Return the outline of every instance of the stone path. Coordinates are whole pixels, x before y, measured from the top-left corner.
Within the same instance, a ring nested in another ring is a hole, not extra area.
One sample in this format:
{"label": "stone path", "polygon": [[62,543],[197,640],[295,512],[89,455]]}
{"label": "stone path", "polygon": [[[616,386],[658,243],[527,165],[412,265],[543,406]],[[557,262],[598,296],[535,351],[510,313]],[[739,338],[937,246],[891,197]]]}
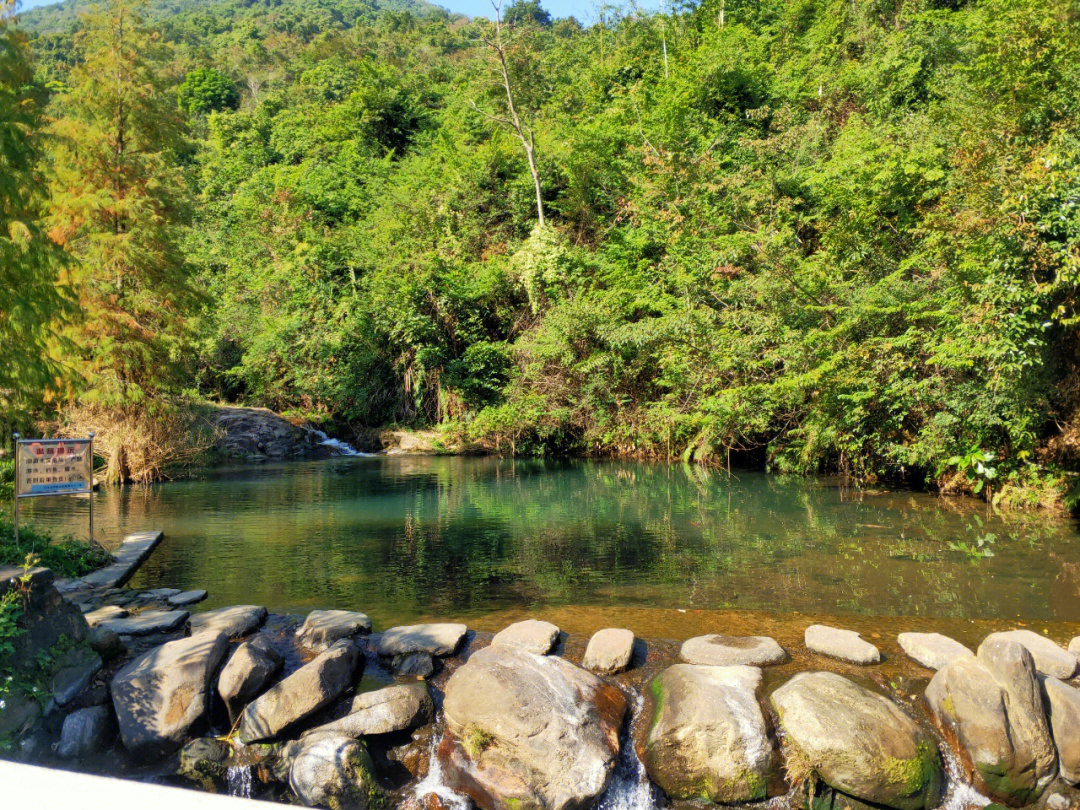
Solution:
{"label": "stone path", "polygon": [[66,595],[84,591],[94,591],[117,587],[128,581],[142,563],[163,539],[164,535],[160,529],[130,534],[126,536],[120,546],[112,552],[113,562],[81,578],[75,579],[65,579],[56,581],[55,586],[60,593]]}

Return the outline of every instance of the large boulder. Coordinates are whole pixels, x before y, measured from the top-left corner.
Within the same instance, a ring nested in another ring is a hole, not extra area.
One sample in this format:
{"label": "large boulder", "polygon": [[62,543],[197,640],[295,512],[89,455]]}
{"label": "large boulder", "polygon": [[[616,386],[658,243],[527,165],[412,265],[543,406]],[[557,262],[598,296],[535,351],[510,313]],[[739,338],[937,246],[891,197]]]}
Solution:
{"label": "large boulder", "polygon": [[115,733],[116,725],[111,707],[106,705],[80,709],[68,715],[62,725],[60,740],[56,748],[56,755],[62,758],[73,758],[104,750],[111,742]]}
{"label": "large boulder", "polygon": [[1020,807],[1037,799],[1056,774],[1056,755],[1043,705],[1034,662],[1028,649],[1009,639],[992,636],[983,641],[974,658],[959,658],[938,671],[926,689],[926,699],[935,721],[955,738],[974,769],[977,786],[996,800]]}
{"label": "large boulder", "polygon": [[326,651],[331,645],[340,640],[350,638],[358,634],[371,632],[371,619],[364,613],[344,610],[315,610],[310,612],[296,634],[299,643],[304,647],[315,652]]}
{"label": "large boulder", "polygon": [[619,733],[626,707],[624,694],[596,676],[560,658],[528,653],[515,647],[491,647],[478,651],[448,679],[443,707],[447,730],[438,753],[448,784],[472,798],[484,810],[567,810],[587,806],[607,788],[619,750]]}
{"label": "large boulder", "polygon": [[190,620],[190,628],[193,635],[200,632],[209,631],[224,633],[229,639],[236,639],[248,635],[264,623],[269,613],[265,607],[253,605],[238,605],[195,614]]}
{"label": "large boulder", "polygon": [[804,642],[808,650],[852,663],[863,665],[879,663],[881,659],[880,652],[877,647],[861,638],[857,632],[823,625],[812,625],[804,632]]}
{"label": "large boulder", "polygon": [[344,810],[365,810],[369,807],[380,807],[384,805],[380,788],[375,780],[373,764],[363,744],[349,737],[329,735],[321,735],[301,740],[291,758],[288,773],[288,781],[294,793],[304,804]]}
{"label": "large boulder", "polygon": [[835,673],[813,672],[798,674],[772,694],[771,701],[785,735],[789,770],[815,773],[830,787],[861,800],[904,810],[928,810],[938,805],[943,781],[942,765],[935,743],[892,699],[870,691]]}
{"label": "large boulder", "polygon": [[231,718],[235,718],[238,711],[248,702],[258,696],[282,666],[284,658],[272,645],[268,637],[264,635],[258,635],[238,645],[223,668],[218,681],[218,691],[225,704]]}
{"label": "large boulder", "polygon": [[309,717],[328,705],[352,686],[358,662],[363,661],[355,644],[348,640],[341,640],[271,688],[247,706],[242,715],[238,729],[238,738],[245,743],[257,742],[274,738],[287,728]]}
{"label": "large boulder", "polygon": [[495,647],[512,648],[537,654],[547,654],[553,649],[560,635],[560,629],[552,623],[540,620],[528,619],[509,625],[494,636],[491,643]]}
{"label": "large boulder", "polygon": [[679,657],[686,663],[713,666],[765,666],[784,662],[787,657],[786,652],[774,639],[764,636],[735,636],[719,634],[712,634],[689,639],[682,644]]}
{"label": "large boulder", "polygon": [[122,740],[126,748],[139,755],[163,757],[169,755],[206,724],[210,703],[211,682],[228,649],[228,639],[222,633],[202,633],[197,635],[166,643],[144,654],[120,670],[112,679],[111,691]]}
{"label": "large boulder", "polygon": [[1058,754],[1060,776],[1072,785],[1080,785],[1080,690],[1072,687],[1053,677],[1045,677],[1043,685],[1052,733]]}
{"label": "large boulder", "polygon": [[431,656],[448,656],[457,652],[467,632],[467,625],[459,623],[430,623],[395,627],[383,633],[378,641],[377,651],[380,656],[391,657],[406,656],[421,652]]}
{"label": "large boulder", "polygon": [[353,700],[346,716],[311,730],[306,734],[327,733],[354,738],[396,732],[414,728],[429,722],[433,714],[433,705],[426,683],[420,682],[406,685],[397,685],[357,695]]}
{"label": "large boulder", "polygon": [[671,797],[681,799],[706,798],[724,804],[764,799],[775,765],[775,748],[768,735],[766,721],[756,694],[762,678],[760,669],[747,666],[724,667],[677,664],[667,669],[651,682],[650,689],[656,702],[646,745],[644,762],[650,777]]}
{"label": "large boulder", "polygon": [[607,628],[597,632],[591,637],[583,657],[582,666],[586,669],[601,674],[615,674],[628,668],[632,658],[635,639],[633,632],[627,629]]}
{"label": "large boulder", "polygon": [[898,643],[906,654],[921,665],[929,669],[938,670],[957,658],[968,657],[973,657],[974,653],[964,645],[944,635],[936,633],[923,633],[910,632],[898,634]]}
{"label": "large boulder", "polygon": [[1048,639],[1030,630],[1022,629],[1012,631],[993,633],[987,639],[1004,639],[1013,641],[1026,648],[1031,655],[1037,671],[1043,674],[1066,681],[1074,676],[1080,666],[1076,655]]}

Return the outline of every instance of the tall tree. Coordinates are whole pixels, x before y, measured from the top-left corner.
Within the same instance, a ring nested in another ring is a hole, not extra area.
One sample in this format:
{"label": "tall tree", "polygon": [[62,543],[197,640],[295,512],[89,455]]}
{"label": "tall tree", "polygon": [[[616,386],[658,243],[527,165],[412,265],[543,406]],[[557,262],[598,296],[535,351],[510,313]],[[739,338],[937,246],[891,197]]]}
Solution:
{"label": "tall tree", "polygon": [[142,23],[142,0],[106,0],[84,17],[76,40],[77,62],[71,71],[67,88],[56,101],[57,116],[50,127],[55,140],[49,159],[51,203],[50,234],[76,258],[69,276],[83,315],[68,331],[73,343],[75,364],[85,381],[84,401],[113,408],[133,405],[174,388],[183,346],[183,317],[195,297],[185,262],[177,247],[178,230],[184,218],[181,177],[176,154],[183,141],[175,101],[164,91],[162,65],[167,54],[157,35]]}
{"label": "tall tree", "polygon": [[24,36],[14,26],[15,3],[5,0],[0,1],[0,357],[0,415],[16,424],[51,391],[55,391],[62,372],[53,355],[51,324],[66,311],[67,300],[57,282],[64,254],[40,229],[41,203],[38,193],[42,185],[35,169],[38,160],[41,110],[36,96],[29,51]]}

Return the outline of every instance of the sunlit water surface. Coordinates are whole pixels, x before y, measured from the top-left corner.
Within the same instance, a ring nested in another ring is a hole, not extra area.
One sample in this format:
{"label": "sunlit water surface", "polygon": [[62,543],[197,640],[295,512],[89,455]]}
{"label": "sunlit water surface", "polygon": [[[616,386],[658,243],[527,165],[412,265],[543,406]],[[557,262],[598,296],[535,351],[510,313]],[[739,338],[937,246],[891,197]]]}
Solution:
{"label": "sunlit water surface", "polygon": [[[536,462],[480,458],[399,456],[352,458],[213,471],[200,478],[147,487],[105,488],[94,497],[98,538],[111,543],[127,532],[160,527],[167,537],[131,583],[139,587],[208,588],[212,597],[196,609],[239,603],[260,603],[275,611],[301,613],[314,607],[362,608],[378,627],[435,617],[475,620],[545,610],[559,615],[585,609],[610,622],[614,611],[748,611],[942,620],[1011,620],[1080,623],[1080,535],[1073,524],[1044,516],[1006,522],[975,501],[949,501],[919,493],[862,491],[825,480],[780,478],[673,465],[583,461]],[[86,501],[44,499],[25,505],[26,519],[63,531],[85,534]]]}

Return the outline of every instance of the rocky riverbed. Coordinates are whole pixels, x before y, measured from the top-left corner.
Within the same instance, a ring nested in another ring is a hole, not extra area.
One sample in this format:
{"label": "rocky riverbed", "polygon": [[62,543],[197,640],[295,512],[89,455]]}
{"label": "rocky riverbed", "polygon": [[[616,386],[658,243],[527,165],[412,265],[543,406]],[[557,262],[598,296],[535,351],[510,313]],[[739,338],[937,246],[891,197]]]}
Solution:
{"label": "rocky riverbed", "polygon": [[316,610],[303,617],[273,615],[257,604],[190,613],[206,591],[67,588],[68,599],[58,594],[49,571],[37,570],[28,579],[21,656],[53,651],[47,682],[36,698],[9,696],[0,712],[0,738],[10,739],[11,756],[34,762],[329,808],[387,807],[573,810],[743,804],[748,806],[918,810],[1005,805],[1063,810],[1080,805],[1080,637],[1062,645],[1029,630],[989,633],[974,649],[935,633],[902,633],[903,676],[884,659],[877,643],[847,628],[808,623],[799,644],[762,635],[709,634],[674,643],[611,627],[578,638],[538,616],[489,634],[452,621],[379,629],[360,611]]}

